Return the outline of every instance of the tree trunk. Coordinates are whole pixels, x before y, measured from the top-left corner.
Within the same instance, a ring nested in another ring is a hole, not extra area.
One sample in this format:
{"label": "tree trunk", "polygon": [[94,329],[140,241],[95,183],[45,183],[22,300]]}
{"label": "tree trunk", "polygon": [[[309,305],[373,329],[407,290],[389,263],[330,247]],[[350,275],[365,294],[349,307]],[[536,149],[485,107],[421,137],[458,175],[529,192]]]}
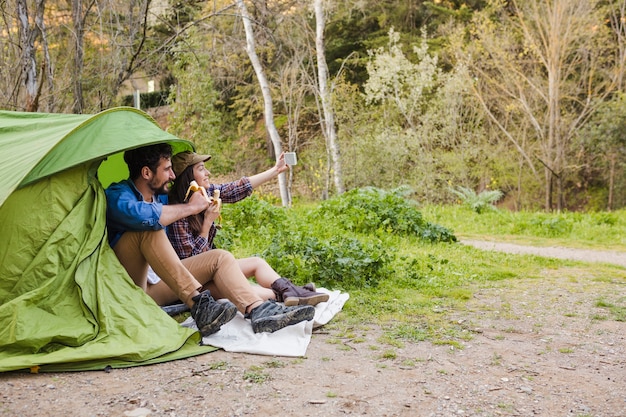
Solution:
{"label": "tree trunk", "polygon": [[[240,11],[246,35],[246,51],[249,57],[260,85],[264,101],[264,112],[266,127],[273,145],[276,156],[277,158],[282,152],[282,147],[280,138],[274,122],[273,104],[269,85],[255,49],[255,39],[254,34],[247,9],[243,0],[235,0]],[[285,174],[281,173],[278,177],[280,193],[283,206],[290,206],[291,202],[286,183]]]}
{"label": "tree trunk", "polygon": [[545,210],[549,213],[552,209],[552,202],[553,182],[553,176],[551,171],[548,167],[544,167],[545,179]]}
{"label": "tree trunk", "polygon": [[613,205],[614,183],[616,167],[617,158],[615,154],[611,154],[609,158],[609,184],[608,195],[607,210],[612,212]]}
{"label": "tree trunk", "polygon": [[624,85],[624,79],[626,71],[626,2],[620,2],[609,13],[609,19],[610,26],[617,39],[616,57],[615,83],[618,91],[623,91]]}
{"label": "tree trunk", "polygon": [[74,29],[74,41],[75,45],[74,58],[74,67],[72,70],[72,79],[74,99],[73,108],[73,113],[78,114],[83,114],[84,105],[82,85],[82,73],[84,65],[84,52],[83,48],[84,30],[82,11],[82,0],[72,0],[72,14]]}
{"label": "tree trunk", "polygon": [[332,163],[333,176],[336,192],[340,195],[345,191],[343,181],[339,145],[337,139],[334,117],[334,110],[332,104],[330,91],[328,87],[328,69],[325,57],[324,35],[325,23],[324,11],[322,4],[322,0],[314,0],[314,5],[316,20],[316,46],[318,73],[318,81],[323,113],[324,117],[321,123]]}
{"label": "tree trunk", "polygon": [[[29,20],[29,14],[26,0],[17,0],[17,13],[20,24],[19,29],[20,33],[19,38],[22,51],[21,62],[21,82],[25,88],[24,109],[29,112],[34,112],[38,110],[40,89],[38,87],[38,80],[35,43],[40,34],[40,30],[36,25],[31,27]],[[36,21],[43,21],[44,0],[38,0],[36,3]]]}

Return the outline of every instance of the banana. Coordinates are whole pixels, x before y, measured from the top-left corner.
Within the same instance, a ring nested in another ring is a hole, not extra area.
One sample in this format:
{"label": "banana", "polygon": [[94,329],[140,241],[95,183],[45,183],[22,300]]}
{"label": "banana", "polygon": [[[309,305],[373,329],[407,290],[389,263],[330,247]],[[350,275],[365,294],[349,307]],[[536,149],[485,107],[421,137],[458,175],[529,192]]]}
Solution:
{"label": "banana", "polygon": [[200,191],[207,200],[207,201],[211,202],[210,198],[208,196],[204,187],[198,185],[196,181],[194,180],[192,181],[191,181],[185,196],[185,201],[187,200],[190,193],[193,192]]}
{"label": "banana", "polygon": [[220,196],[220,191],[219,189],[215,189],[213,192],[213,200],[217,205],[218,203],[218,209],[221,210],[221,206],[222,202]]}
{"label": "banana", "polygon": [[[219,212],[221,209],[222,201],[220,197],[220,190],[216,188],[213,192],[213,197],[211,198],[208,196],[205,187],[199,186],[195,180],[192,180],[189,186],[185,196],[185,200],[186,202],[190,193],[200,191],[210,204],[217,204]],[[217,229],[221,229],[222,225],[221,226],[222,217],[220,213],[215,225]]]}
{"label": "banana", "polygon": [[[221,207],[222,203],[220,196],[220,190],[216,188],[213,192],[213,200],[218,206],[218,211],[221,211]],[[216,222],[215,221],[215,226],[218,230],[222,228],[221,221],[222,223],[222,215],[220,214]]]}

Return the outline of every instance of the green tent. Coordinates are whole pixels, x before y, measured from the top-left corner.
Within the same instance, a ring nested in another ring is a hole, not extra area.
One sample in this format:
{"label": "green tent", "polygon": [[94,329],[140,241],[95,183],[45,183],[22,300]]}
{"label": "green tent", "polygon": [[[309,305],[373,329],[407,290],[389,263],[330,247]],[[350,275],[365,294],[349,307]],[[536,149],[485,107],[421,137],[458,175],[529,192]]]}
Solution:
{"label": "green tent", "polygon": [[193,148],[192,144],[163,131],[147,114],[132,108],[116,108],[94,115],[41,114],[0,111],[0,298],[0,371],[23,370],[40,371],[87,370],[134,366],[177,359],[212,351],[213,347],[200,345],[200,334],[183,327],[165,313],[139,288],[134,285],[107,242],[104,186],[128,176],[122,157],[123,151],[153,143],[168,142],[178,151]]}

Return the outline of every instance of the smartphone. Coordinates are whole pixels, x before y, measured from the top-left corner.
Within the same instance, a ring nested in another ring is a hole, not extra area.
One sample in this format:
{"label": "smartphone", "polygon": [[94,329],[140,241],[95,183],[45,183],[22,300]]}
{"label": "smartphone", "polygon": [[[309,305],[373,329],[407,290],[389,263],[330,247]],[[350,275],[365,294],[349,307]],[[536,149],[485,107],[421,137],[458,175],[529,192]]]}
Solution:
{"label": "smartphone", "polygon": [[297,165],[297,157],[295,152],[285,152],[284,154],[284,158],[286,165]]}

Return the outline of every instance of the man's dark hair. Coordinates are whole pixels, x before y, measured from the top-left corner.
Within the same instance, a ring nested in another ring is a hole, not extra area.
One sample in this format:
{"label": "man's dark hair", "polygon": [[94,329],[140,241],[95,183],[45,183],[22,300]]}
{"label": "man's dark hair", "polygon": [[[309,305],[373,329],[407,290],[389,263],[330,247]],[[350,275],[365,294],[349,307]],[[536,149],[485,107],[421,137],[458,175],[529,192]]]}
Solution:
{"label": "man's dark hair", "polygon": [[129,176],[131,180],[137,179],[141,174],[141,170],[145,165],[153,172],[155,172],[162,158],[171,158],[172,154],[172,149],[170,145],[166,143],[160,143],[158,144],[150,145],[126,151],[124,154],[124,159],[129,169]]}

